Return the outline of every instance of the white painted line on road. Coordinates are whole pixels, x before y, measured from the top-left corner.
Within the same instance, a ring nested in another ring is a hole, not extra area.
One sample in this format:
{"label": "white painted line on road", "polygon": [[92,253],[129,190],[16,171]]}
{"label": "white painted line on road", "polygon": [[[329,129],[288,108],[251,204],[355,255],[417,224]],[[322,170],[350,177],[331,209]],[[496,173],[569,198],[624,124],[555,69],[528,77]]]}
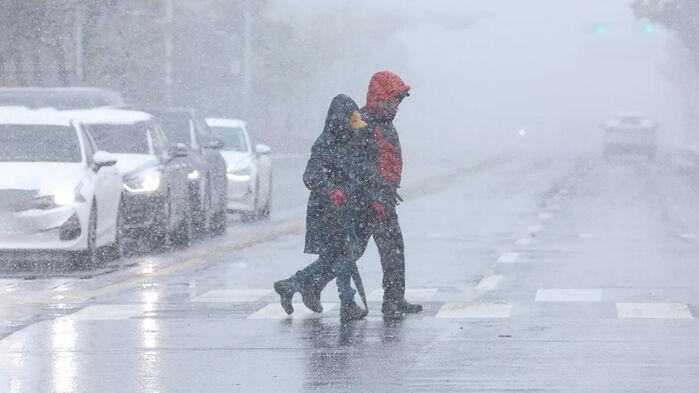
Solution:
{"label": "white painted line on road", "polygon": [[[293,314],[289,315],[284,311],[279,303],[271,303],[247,317],[247,319],[282,319],[291,318],[295,319],[314,318],[320,318],[322,314],[315,313],[309,310],[301,303],[292,303],[295,311]],[[323,303],[323,308],[325,312],[335,308],[336,304],[332,303],[328,304]]]}
{"label": "white painted line on road", "polygon": [[531,235],[536,234],[542,231],[543,230],[543,226],[540,224],[532,224],[534,225],[530,225],[527,230]]}
{"label": "white painted line on road", "polygon": [[497,263],[516,263],[519,258],[519,254],[514,252],[507,252],[503,254],[498,258]]}
{"label": "white painted line on road", "polygon": [[696,238],[696,235],[692,233],[686,233],[681,235],[681,238],[689,240],[692,240]]}
{"label": "white painted line on road", "polygon": [[[427,302],[431,301],[434,296],[440,289],[434,288],[407,288],[405,292],[405,298],[409,301]],[[383,301],[383,295],[384,291],[382,289],[378,289],[371,292],[367,298],[368,301],[374,301],[378,302]]]}
{"label": "white painted line on road", "polygon": [[525,237],[518,239],[515,241],[515,245],[520,246],[525,246],[529,245],[532,241],[532,238],[530,237]]}
{"label": "white painted line on road", "polygon": [[118,320],[126,320],[135,317],[142,316],[145,310],[144,306],[141,304],[102,304],[98,305],[91,305],[84,308],[75,313],[61,317],[60,319],[68,319],[78,321],[83,321]]}
{"label": "white painted line on road", "polygon": [[590,233],[581,233],[577,236],[581,239],[594,239],[596,236],[594,234]]}
{"label": "white painted line on road", "polygon": [[693,316],[687,305],[682,303],[617,303],[616,305],[618,318],[662,319],[693,319]]}
{"label": "white painted line on road", "polygon": [[598,302],[602,301],[602,293],[601,289],[539,289],[536,294],[535,301],[540,302]]}
{"label": "white painted line on road", "polygon": [[504,277],[501,275],[492,275],[483,278],[475,288],[477,290],[486,291],[495,289],[502,279]]}
{"label": "white painted line on road", "polygon": [[469,302],[465,303],[445,303],[440,309],[435,318],[509,318],[511,315],[511,311],[512,305],[509,303],[480,303]]}
{"label": "white painted line on road", "polygon": [[207,292],[191,300],[195,302],[230,303],[242,303],[258,301],[260,299],[270,294],[272,291],[268,289],[215,289]]}

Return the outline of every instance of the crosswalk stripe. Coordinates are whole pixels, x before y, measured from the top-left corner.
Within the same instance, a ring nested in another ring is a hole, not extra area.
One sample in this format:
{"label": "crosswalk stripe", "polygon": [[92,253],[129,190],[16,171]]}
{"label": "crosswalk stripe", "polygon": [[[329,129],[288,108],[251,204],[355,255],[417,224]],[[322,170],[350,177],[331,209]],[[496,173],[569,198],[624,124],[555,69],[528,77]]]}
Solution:
{"label": "crosswalk stripe", "polygon": [[61,317],[61,319],[68,319],[76,321],[81,321],[92,320],[96,321],[111,320],[124,320],[140,316],[146,311],[144,305],[140,304],[100,304],[98,305],[91,305],[84,308],[75,313]]}
{"label": "crosswalk stripe", "polygon": [[238,303],[255,302],[272,293],[271,289],[216,289],[204,293],[191,300],[194,302],[229,303]]}
{"label": "crosswalk stripe", "polygon": [[[248,316],[247,319],[282,319],[291,318],[296,319],[319,318],[323,315],[315,313],[309,310],[301,303],[293,303],[294,309],[295,310],[293,314],[289,315],[284,311],[279,303],[273,303],[265,306],[261,309]],[[323,303],[324,312],[330,311],[336,307],[336,304],[332,303]]]}
{"label": "crosswalk stripe", "polygon": [[495,289],[503,277],[502,275],[492,275],[490,276],[485,277],[476,285],[475,289],[480,290],[491,290]]}
{"label": "crosswalk stripe", "polygon": [[617,303],[616,305],[618,318],[624,318],[659,319],[693,319],[693,316],[687,305],[682,303]]}
{"label": "crosswalk stripe", "polygon": [[504,253],[498,258],[497,263],[516,263],[519,258],[519,254],[514,252],[508,252]]}
{"label": "crosswalk stripe", "polygon": [[598,302],[602,301],[602,293],[601,289],[540,289],[536,291],[535,301],[540,302]]}
{"label": "crosswalk stripe", "polygon": [[[440,290],[436,288],[407,288],[405,292],[405,297],[408,301],[427,302],[431,301],[436,293]],[[383,301],[383,296],[384,292],[382,289],[378,289],[371,292],[367,298],[368,301],[373,301],[378,302]]]}

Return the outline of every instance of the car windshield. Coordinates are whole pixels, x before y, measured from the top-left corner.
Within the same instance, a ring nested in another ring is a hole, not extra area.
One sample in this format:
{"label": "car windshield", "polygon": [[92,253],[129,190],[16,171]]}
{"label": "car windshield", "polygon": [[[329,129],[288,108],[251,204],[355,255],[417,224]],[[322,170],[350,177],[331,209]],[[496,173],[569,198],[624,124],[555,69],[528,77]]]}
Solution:
{"label": "car windshield", "polygon": [[164,128],[164,132],[172,144],[182,143],[188,146],[192,146],[190,121],[187,116],[176,114],[160,114],[160,121]]}
{"label": "car windshield", "polygon": [[127,125],[102,124],[100,125],[91,125],[87,127],[92,133],[99,149],[109,152],[116,153],[143,154],[150,154],[151,152],[147,131],[141,126],[137,124]]}
{"label": "car windshield", "polygon": [[241,127],[210,127],[215,135],[224,142],[225,146],[223,150],[229,151],[244,152],[248,152],[248,146],[244,131]]}
{"label": "car windshield", "polygon": [[7,125],[0,125],[0,161],[5,162],[82,162],[82,157],[78,135],[74,128],[66,126],[44,125]]}

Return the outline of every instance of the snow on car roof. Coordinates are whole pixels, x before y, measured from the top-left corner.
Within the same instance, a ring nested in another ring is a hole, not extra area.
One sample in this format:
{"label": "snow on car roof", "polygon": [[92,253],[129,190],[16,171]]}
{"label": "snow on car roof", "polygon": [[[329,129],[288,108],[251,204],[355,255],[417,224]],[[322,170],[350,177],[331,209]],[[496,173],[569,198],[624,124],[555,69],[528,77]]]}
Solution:
{"label": "snow on car roof", "polygon": [[24,107],[0,107],[0,124],[42,125],[48,125],[69,126],[71,123],[71,118],[63,113],[50,108],[36,109],[31,109]]}
{"label": "snow on car roof", "polygon": [[223,127],[242,128],[246,128],[246,122],[241,120],[234,119],[218,118],[206,118],[205,120],[210,127]]}
{"label": "snow on car roof", "polygon": [[67,111],[61,112],[81,123],[88,124],[106,124],[129,125],[151,120],[153,115],[139,111],[118,109],[100,108],[94,109]]}

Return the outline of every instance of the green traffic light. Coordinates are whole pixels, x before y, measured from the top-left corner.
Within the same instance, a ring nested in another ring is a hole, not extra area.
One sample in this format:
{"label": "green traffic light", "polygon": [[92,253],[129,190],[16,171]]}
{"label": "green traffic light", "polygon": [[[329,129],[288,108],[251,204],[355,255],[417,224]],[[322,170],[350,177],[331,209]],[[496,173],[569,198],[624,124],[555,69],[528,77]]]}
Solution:
{"label": "green traffic light", "polygon": [[596,33],[601,34],[606,33],[607,30],[605,26],[604,25],[598,24],[595,28]]}
{"label": "green traffic light", "polygon": [[653,33],[655,32],[655,28],[653,24],[650,23],[646,25],[645,30],[646,33]]}

